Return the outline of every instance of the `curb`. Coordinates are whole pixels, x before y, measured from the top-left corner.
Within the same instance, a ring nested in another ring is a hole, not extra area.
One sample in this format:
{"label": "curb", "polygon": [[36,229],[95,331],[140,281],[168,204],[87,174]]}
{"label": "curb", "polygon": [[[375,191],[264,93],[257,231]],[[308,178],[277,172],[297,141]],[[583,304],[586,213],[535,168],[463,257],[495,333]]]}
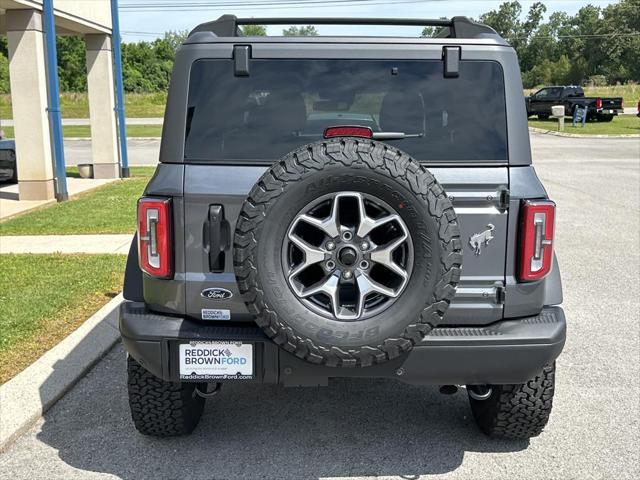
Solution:
{"label": "curb", "polygon": [[617,134],[613,135],[589,134],[575,134],[562,132],[551,130],[543,129],[536,127],[528,127],[530,131],[537,133],[545,134],[563,137],[576,138],[640,138],[640,134]]}
{"label": "curb", "polygon": [[0,418],[0,452],[4,451],[23,433],[36,423],[38,419],[73,387],[93,365],[97,363],[113,346],[120,337],[117,321],[118,306],[124,301],[121,293],[105,305],[87,320],[76,330],[23,371],[0,387],[0,403],[2,407],[2,414]]}

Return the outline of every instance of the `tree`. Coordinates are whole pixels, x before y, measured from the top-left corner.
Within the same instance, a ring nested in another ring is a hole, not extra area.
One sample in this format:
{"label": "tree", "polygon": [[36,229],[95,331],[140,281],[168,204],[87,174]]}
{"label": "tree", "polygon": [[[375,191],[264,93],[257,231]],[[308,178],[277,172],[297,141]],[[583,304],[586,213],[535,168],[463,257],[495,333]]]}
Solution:
{"label": "tree", "polygon": [[242,27],[242,31],[245,36],[267,36],[266,26],[262,25],[246,25]]}
{"label": "tree", "polygon": [[9,68],[9,63],[7,57],[1,54],[0,55],[0,93],[5,94],[10,93]]}
{"label": "tree", "polygon": [[423,29],[420,36],[423,38],[433,38],[438,31],[438,28],[431,26],[427,26],[423,28]]}
{"label": "tree", "polygon": [[[526,13],[518,1],[509,0],[480,16],[480,21],[495,28],[517,51],[524,85],[528,88],[551,83],[582,84],[595,78],[604,79],[609,83],[640,82],[640,62],[637,57],[640,50],[640,11],[637,0],[620,0],[603,8],[585,4],[574,16],[563,12],[554,12],[544,22],[545,6],[540,2],[533,3]],[[188,35],[188,31],[169,31],[161,38],[148,42],[122,43],[124,84],[126,92],[165,92],[168,86],[176,51]],[[86,91],[86,47],[82,38],[64,36],[57,39],[60,83],[62,91]],[[0,94],[9,92],[8,53],[6,37],[0,37]],[[319,34],[313,25],[291,27],[283,30],[284,36],[314,36]],[[246,36],[263,36],[267,34],[265,25],[245,25],[242,29]],[[436,27],[424,27],[422,37],[434,36],[440,29]]]}
{"label": "tree", "polygon": [[58,61],[58,73],[61,91],[72,92],[81,92],[86,91],[87,87],[86,45],[82,37],[74,36],[57,36],[56,42]]}
{"label": "tree", "polygon": [[188,36],[189,32],[188,30],[183,30],[181,31],[171,31],[165,32],[163,39],[174,52],[176,52],[178,48],[182,45]]}
{"label": "tree", "polygon": [[528,45],[529,40],[534,32],[537,31],[541,23],[543,16],[546,11],[546,7],[540,1],[532,4],[524,21],[520,19],[522,12],[522,7],[518,1],[512,1],[501,4],[498,10],[492,10],[480,16],[480,22],[490,26],[493,28],[512,45],[520,57],[524,58],[525,51]]}
{"label": "tree", "polygon": [[306,26],[298,26],[300,27],[292,26],[283,30],[283,36],[317,36],[318,33],[315,27],[311,25]]}

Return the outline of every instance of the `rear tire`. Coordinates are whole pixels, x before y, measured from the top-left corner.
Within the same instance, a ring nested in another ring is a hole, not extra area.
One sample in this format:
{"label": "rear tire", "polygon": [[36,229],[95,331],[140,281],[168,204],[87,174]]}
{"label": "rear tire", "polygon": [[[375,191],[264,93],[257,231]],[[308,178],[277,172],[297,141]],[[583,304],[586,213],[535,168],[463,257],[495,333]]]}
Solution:
{"label": "rear tire", "polygon": [[141,434],[159,437],[166,437],[182,435],[191,433],[197,425],[202,415],[205,399],[197,395],[195,389],[201,384],[167,382],[153,375],[129,355],[127,359],[128,389],[129,403],[132,417],[135,427]]}
{"label": "rear tire", "polygon": [[526,439],[540,435],[547,424],[551,412],[555,385],[555,364],[545,366],[540,374],[523,384],[507,385],[491,385],[491,395],[485,400],[476,400],[470,394],[469,399],[474,417],[481,431],[492,437],[514,439]]}
{"label": "rear tire", "polygon": [[613,119],[614,115],[608,114],[603,114],[597,116],[598,121],[603,122],[611,122]]}

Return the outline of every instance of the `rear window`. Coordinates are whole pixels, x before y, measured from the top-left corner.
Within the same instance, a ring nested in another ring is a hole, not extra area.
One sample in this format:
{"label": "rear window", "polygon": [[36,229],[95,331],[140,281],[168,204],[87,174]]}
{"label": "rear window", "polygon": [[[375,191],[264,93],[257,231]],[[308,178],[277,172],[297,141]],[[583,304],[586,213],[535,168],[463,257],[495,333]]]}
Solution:
{"label": "rear window", "polygon": [[422,135],[417,138],[388,141],[421,161],[496,161],[507,160],[506,116],[503,73],[499,63],[487,61],[461,61],[459,78],[444,78],[442,61],[253,59],[249,77],[236,77],[232,60],[199,60],[192,65],[188,102],[185,160],[196,162],[270,162],[307,143],[321,139],[326,127],[340,125],[357,125],[371,127],[374,131],[397,132]]}

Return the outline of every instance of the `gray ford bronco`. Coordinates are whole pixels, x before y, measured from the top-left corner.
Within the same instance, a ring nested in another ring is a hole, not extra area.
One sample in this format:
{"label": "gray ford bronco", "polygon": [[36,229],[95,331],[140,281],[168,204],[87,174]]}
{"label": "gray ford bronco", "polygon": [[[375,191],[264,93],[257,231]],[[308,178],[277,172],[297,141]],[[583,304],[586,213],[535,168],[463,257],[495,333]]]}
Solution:
{"label": "gray ford bronco", "polygon": [[[120,317],[122,340],[127,352],[129,402],[135,427],[144,434],[160,436],[187,434],[197,426],[206,398],[217,395],[225,382],[319,387],[338,377],[389,378],[416,385],[439,384],[444,393],[465,387],[478,427],[491,437],[528,438],[540,434],[549,418],[554,390],[555,361],[564,346],[566,328],[559,270],[553,251],[555,204],[550,201],[532,165],[523,88],[515,51],[494,30],[459,16],[449,20],[331,19],[241,19],[225,16],[195,28],[176,55],[164,122],[159,165],[138,204],[138,230],[128,258]],[[440,29],[434,38],[334,37],[244,37],[241,24],[422,24]]]}

